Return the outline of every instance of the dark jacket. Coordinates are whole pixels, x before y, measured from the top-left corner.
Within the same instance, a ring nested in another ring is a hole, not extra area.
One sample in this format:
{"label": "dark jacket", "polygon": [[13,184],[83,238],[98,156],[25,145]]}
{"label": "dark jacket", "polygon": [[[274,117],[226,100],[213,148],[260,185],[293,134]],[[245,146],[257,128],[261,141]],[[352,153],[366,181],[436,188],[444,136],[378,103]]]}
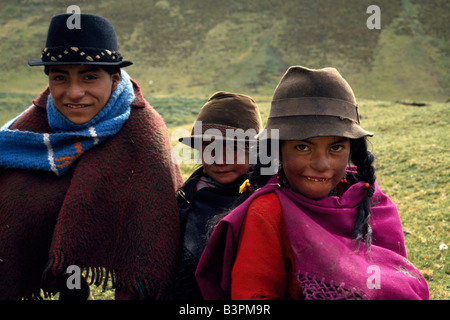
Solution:
{"label": "dark jacket", "polygon": [[239,187],[247,177],[243,176],[232,183],[228,185],[218,185],[211,182],[211,187],[204,187],[196,192],[196,186],[202,176],[204,176],[202,167],[194,172],[177,193],[178,207],[180,216],[182,247],[181,259],[176,280],[174,298],[178,300],[199,300],[203,299],[199,290],[195,277],[195,271],[199,260],[207,242],[207,237],[208,229],[214,227],[214,218],[217,219],[226,214],[240,195]]}

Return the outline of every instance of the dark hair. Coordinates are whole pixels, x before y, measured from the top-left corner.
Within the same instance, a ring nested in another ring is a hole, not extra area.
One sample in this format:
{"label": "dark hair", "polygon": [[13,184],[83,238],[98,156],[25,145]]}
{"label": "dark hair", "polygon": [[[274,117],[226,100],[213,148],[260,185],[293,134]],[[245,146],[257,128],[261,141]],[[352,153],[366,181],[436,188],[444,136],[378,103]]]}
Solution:
{"label": "dark hair", "polygon": [[362,181],[369,183],[369,188],[366,194],[358,205],[356,218],[354,224],[354,229],[355,239],[359,245],[360,241],[365,238],[366,247],[369,252],[372,239],[372,230],[369,223],[371,210],[371,197],[373,196],[375,189],[375,182],[376,178],[375,173],[375,169],[372,165],[375,159],[374,154],[367,150],[367,141],[365,137],[358,139],[350,139],[350,147],[351,153],[350,157],[351,161],[357,168],[358,178]]}
{"label": "dark hair", "polygon": [[[120,72],[120,67],[114,66],[109,66],[95,65],[102,69],[109,74],[112,75],[117,73]],[[49,75],[51,65],[45,65],[44,69],[44,73],[47,75]]]}

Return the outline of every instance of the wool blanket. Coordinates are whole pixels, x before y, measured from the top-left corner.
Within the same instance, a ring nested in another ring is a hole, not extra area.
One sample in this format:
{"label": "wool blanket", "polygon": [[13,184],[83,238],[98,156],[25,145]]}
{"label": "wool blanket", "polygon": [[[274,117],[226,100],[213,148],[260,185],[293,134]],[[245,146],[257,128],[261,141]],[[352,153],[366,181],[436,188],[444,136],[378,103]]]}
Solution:
{"label": "wool blanket", "polygon": [[369,253],[362,243],[359,249],[353,239],[353,226],[355,219],[357,205],[364,195],[363,182],[355,183],[341,197],[333,196],[315,201],[287,188],[280,188],[274,176],[266,186],[258,190],[240,206],[234,210],[219,223],[212,235],[197,267],[196,276],[204,299],[230,299],[231,274],[239,239],[239,232],[249,206],[256,197],[273,192],[279,197],[289,238],[295,257],[297,278],[305,299],[429,299],[429,293],[426,281],[419,271],[407,258],[399,215],[393,202],[381,192],[377,184],[371,205],[372,214],[370,222],[373,232],[373,241]]}
{"label": "wool blanket", "polygon": [[76,124],[70,121],[56,108],[50,94],[47,100],[47,112],[48,122],[54,133],[40,133],[9,129],[14,120],[7,123],[0,131],[0,166],[5,167],[52,171],[57,175],[64,175],[79,156],[92,147],[102,142],[107,138],[117,133],[128,118],[130,113],[130,104],[135,99],[133,87],[128,75],[125,71],[121,70],[122,81],[112,93],[107,103],[99,113],[91,120],[82,124]]}
{"label": "wool blanket", "polygon": [[[58,279],[63,278],[69,265],[76,265],[93,275],[92,280],[96,285],[106,285],[109,279],[115,289],[130,291],[139,298],[160,299],[169,298],[176,267],[177,255],[179,251],[179,221],[175,192],[183,184],[179,167],[171,161],[171,147],[166,126],[162,118],[142,96],[139,86],[131,79],[135,96],[129,117],[117,133],[83,153],[64,175],[58,176],[48,171],[0,167],[0,299],[40,298],[40,288],[50,294],[57,291]],[[49,93],[48,87],[33,103],[32,107],[14,121],[10,129],[43,134],[54,133],[47,120],[47,101]]]}

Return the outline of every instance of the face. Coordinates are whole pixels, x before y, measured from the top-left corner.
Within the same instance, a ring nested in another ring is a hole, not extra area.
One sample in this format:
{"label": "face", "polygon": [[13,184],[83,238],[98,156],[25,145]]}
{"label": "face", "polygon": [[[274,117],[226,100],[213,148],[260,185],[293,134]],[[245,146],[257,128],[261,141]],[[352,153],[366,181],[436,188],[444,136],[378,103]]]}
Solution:
{"label": "face", "polygon": [[281,148],[281,160],[286,177],[291,187],[296,191],[312,199],[318,200],[327,197],[344,175],[346,167],[348,163],[350,152],[350,142],[347,138],[337,137],[314,137],[306,140],[283,141]]}
{"label": "face", "polygon": [[97,66],[87,65],[62,65],[60,66],[51,66],[49,70],[49,87],[55,106],[67,119],[76,124],[82,124],[91,120],[107,103],[112,92],[116,89],[120,82],[121,78],[120,73],[111,75],[101,68]]}
{"label": "face", "polygon": [[215,181],[221,184],[228,184],[233,182],[247,172],[249,168],[249,154],[247,149],[243,145],[236,143],[232,144],[211,142],[203,142],[202,147],[202,161],[205,173]]}

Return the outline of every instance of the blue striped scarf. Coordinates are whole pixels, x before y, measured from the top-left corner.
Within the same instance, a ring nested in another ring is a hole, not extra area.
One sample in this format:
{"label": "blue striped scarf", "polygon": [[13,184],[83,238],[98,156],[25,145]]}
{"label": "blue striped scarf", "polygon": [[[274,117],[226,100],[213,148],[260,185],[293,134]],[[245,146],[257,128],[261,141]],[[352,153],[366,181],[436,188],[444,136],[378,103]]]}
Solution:
{"label": "blue striped scarf", "polygon": [[128,75],[125,71],[121,70],[122,79],[118,87],[112,93],[106,105],[93,119],[83,124],[75,124],[69,120],[57,110],[50,94],[47,101],[47,110],[48,122],[54,133],[39,133],[26,131],[10,130],[11,126],[21,115],[10,121],[0,129],[0,167],[50,171],[59,176],[64,175],[70,167],[84,152],[118,132],[130,115],[130,106],[135,97],[132,84]]}

